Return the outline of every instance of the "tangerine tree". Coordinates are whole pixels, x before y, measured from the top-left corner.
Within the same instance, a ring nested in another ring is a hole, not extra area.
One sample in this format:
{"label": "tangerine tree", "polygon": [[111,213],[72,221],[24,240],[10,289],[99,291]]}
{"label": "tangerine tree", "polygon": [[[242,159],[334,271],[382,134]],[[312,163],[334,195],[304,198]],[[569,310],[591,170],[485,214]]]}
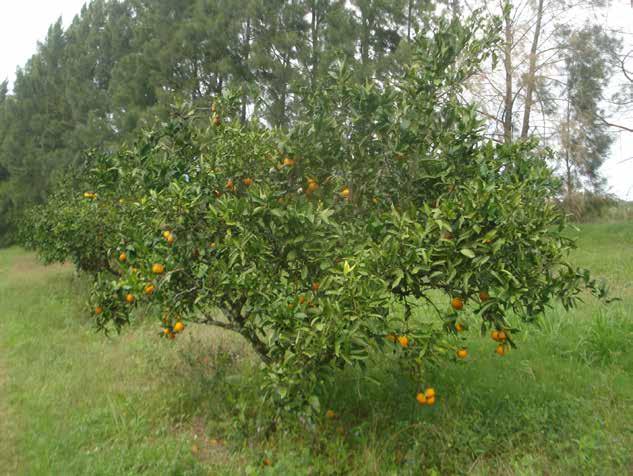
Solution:
{"label": "tangerine tree", "polygon": [[[533,141],[502,145],[489,140],[473,106],[462,100],[463,83],[494,53],[497,23],[486,24],[476,15],[466,23],[438,20],[434,33],[417,37],[415,58],[400,77],[358,85],[344,65],[305,100],[305,112],[289,132],[273,130],[255,122],[240,124],[231,97],[219,98],[210,114],[179,107],[167,122],[143,133],[134,144],[106,153],[92,153],[88,167],[41,208],[34,210],[22,234],[47,262],[69,260],[95,280],[91,299],[98,327],[105,330],[129,324],[138,305],[157,309],[163,335],[171,339],[191,321],[220,327],[241,334],[261,358],[266,376],[265,396],[283,410],[318,411],[322,382],[344,366],[364,366],[375,352],[396,352],[422,386],[424,365],[453,349],[461,359],[469,355],[454,337],[467,327],[460,314],[479,315],[483,332],[493,331],[499,356],[513,345],[509,314],[531,322],[556,298],[567,308],[574,306],[586,287],[603,298],[604,292],[586,271],[574,268],[566,259],[575,242],[565,234],[566,224],[555,203],[560,185],[548,165],[549,153]],[[435,390],[421,388],[416,398],[422,405],[435,403]],[[433,313],[435,324],[419,317]]]}

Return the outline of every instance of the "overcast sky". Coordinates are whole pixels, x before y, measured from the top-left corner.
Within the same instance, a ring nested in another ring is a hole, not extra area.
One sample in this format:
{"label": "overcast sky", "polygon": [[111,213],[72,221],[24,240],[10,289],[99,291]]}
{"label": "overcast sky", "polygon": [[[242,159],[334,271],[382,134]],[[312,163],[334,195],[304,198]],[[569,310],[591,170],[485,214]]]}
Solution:
{"label": "overcast sky", "polygon": [[[43,40],[50,24],[61,16],[66,27],[71,22],[74,16],[80,12],[85,0],[3,0],[1,4],[2,10],[0,17],[0,82],[7,77],[11,82],[14,78],[16,67],[24,64],[36,50],[36,43]],[[611,191],[622,197],[633,201],[633,132],[616,132],[616,138],[611,155],[601,170],[608,180]],[[614,0],[607,16],[607,25],[611,28],[621,31],[628,50],[633,50],[633,7],[630,0]],[[633,112],[616,118],[619,122],[633,129]]]}

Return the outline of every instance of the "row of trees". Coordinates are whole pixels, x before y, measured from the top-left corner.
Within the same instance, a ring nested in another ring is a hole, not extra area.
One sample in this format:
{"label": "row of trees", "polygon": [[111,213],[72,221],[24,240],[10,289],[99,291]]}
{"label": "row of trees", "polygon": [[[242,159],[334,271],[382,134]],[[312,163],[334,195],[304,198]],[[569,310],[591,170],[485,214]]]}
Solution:
{"label": "row of trees", "polygon": [[[117,147],[142,125],[164,117],[171,104],[183,99],[208,107],[212,98],[238,88],[241,120],[254,115],[269,125],[286,128],[300,118],[303,97],[324,79],[337,61],[345,60],[358,84],[370,78],[380,81],[403,74],[403,66],[411,61],[412,39],[418,34],[427,34],[433,14],[457,17],[471,7],[453,0],[446,3],[418,0],[92,0],[64,31],[60,20],[50,27],[47,38],[19,72],[10,95],[4,82],[0,88],[0,236],[7,233],[12,217],[31,203],[43,201],[66,166],[77,166],[87,148]],[[559,0],[541,0],[536,6],[526,3],[504,11],[506,41],[498,46],[497,54],[506,66],[501,86],[492,71],[486,70],[468,86],[468,95],[481,102],[481,111],[490,121],[492,135],[500,124],[505,141],[546,130],[536,126],[535,115],[560,125],[555,133],[541,134],[551,144],[561,149],[570,191],[586,176],[593,187],[600,186],[597,170],[611,142],[599,109],[611,68],[605,51],[617,52],[618,44],[604,31],[595,26],[561,28],[551,16],[554,8],[565,9]],[[554,71],[565,78],[550,82],[548,75]],[[520,110],[524,118],[520,134],[516,132]],[[557,57],[549,57],[555,41]],[[525,43],[532,42],[526,53]]]}

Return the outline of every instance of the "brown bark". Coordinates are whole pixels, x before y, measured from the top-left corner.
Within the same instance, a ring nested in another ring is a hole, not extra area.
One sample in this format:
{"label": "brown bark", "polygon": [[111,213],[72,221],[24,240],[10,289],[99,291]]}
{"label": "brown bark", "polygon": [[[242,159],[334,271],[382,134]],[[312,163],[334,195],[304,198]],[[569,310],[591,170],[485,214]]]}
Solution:
{"label": "brown bark", "polygon": [[521,134],[521,138],[527,138],[529,130],[531,109],[533,104],[533,97],[536,80],[536,59],[540,36],[543,13],[544,0],[539,0],[537,11],[537,17],[533,39],[530,52],[529,63],[529,68],[527,76],[527,86],[524,113]]}
{"label": "brown bark", "polygon": [[504,46],[505,87],[504,106],[505,108],[503,125],[504,141],[511,144],[512,140],[513,96],[512,42],[512,24],[509,8],[504,8]]}

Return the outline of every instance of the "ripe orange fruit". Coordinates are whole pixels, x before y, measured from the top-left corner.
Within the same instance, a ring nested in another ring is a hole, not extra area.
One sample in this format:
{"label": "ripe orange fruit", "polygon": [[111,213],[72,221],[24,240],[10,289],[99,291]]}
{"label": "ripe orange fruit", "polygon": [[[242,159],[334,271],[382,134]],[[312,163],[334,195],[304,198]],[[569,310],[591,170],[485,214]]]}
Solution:
{"label": "ripe orange fruit", "polygon": [[213,119],[213,124],[216,126],[220,126],[222,122],[221,119],[221,117],[219,115],[215,115]]}
{"label": "ripe orange fruit", "polygon": [[149,295],[153,294],[155,290],[155,286],[153,284],[149,284],[145,286],[144,291],[147,295]]}
{"label": "ripe orange fruit", "polygon": [[167,239],[171,236],[171,232],[169,230],[165,230],[164,232],[163,230],[162,236],[166,239]]}
{"label": "ripe orange fruit", "polygon": [[400,336],[399,338],[398,336],[398,341],[401,346],[405,348],[408,347],[409,343],[409,341],[408,337],[404,336]]}
{"label": "ripe orange fruit", "polygon": [[426,403],[430,406],[432,406],[434,405],[436,401],[436,397],[434,396],[430,396],[432,397],[427,397]]}
{"label": "ripe orange fruit", "polygon": [[264,458],[263,463],[264,466],[271,466],[272,464],[271,460],[268,458]]}
{"label": "ripe orange fruit", "polygon": [[175,240],[175,237],[172,235],[170,235],[167,239],[167,241],[168,245],[172,246]]}
{"label": "ripe orange fruit", "polygon": [[174,332],[178,333],[182,332],[185,328],[185,326],[182,322],[178,321],[174,326]]}
{"label": "ripe orange fruit", "polygon": [[420,405],[423,405],[427,403],[427,399],[424,393],[420,392],[416,395],[416,399]]}
{"label": "ripe orange fruit", "polygon": [[491,338],[495,341],[499,341],[499,331],[495,330],[496,331],[492,331],[491,336]]}
{"label": "ripe orange fruit", "polygon": [[165,267],[164,269],[164,265],[156,263],[157,264],[153,264],[152,269],[151,267],[153,273],[156,274],[160,274],[164,273]]}
{"label": "ripe orange fruit", "polygon": [[348,199],[350,194],[350,191],[348,187],[345,187],[340,193],[341,197],[345,199]]}
{"label": "ripe orange fruit", "polygon": [[287,166],[289,167],[294,165],[295,163],[295,161],[294,160],[289,158],[290,157],[284,157],[283,162],[283,166]]}
{"label": "ripe orange fruit", "polygon": [[462,332],[464,329],[463,325],[460,323],[456,323],[455,326],[455,330],[458,332]]}
{"label": "ripe orange fruit", "polygon": [[451,301],[451,305],[453,309],[458,311],[463,309],[464,305],[464,302],[462,298],[458,297],[454,297]]}
{"label": "ripe orange fruit", "polygon": [[244,178],[243,180],[243,184],[248,187],[252,185],[253,184],[253,180],[250,178]]}
{"label": "ripe orange fruit", "polygon": [[468,353],[466,349],[459,349],[456,354],[457,354],[457,357],[461,359],[465,359],[467,357]]}
{"label": "ripe orange fruit", "polygon": [[435,389],[431,387],[430,387],[425,390],[425,395],[427,399],[432,398],[434,398],[436,395]]}
{"label": "ripe orange fruit", "polygon": [[325,414],[326,418],[331,419],[335,418],[336,417],[336,413],[333,410],[329,409],[328,409]]}
{"label": "ripe orange fruit", "polygon": [[488,292],[486,291],[480,291],[479,293],[479,297],[482,302],[484,302],[490,299],[490,296]]}
{"label": "ripe orange fruit", "polygon": [[226,183],[226,188],[231,191],[234,190],[234,183],[232,179],[228,179]]}
{"label": "ripe orange fruit", "polygon": [[504,344],[499,344],[496,348],[495,352],[500,356],[504,356],[506,353],[507,352],[506,347]]}
{"label": "ripe orange fruit", "polygon": [[498,340],[501,341],[505,341],[507,337],[506,333],[503,331],[499,331],[498,334]]}
{"label": "ripe orange fruit", "polygon": [[163,330],[163,334],[167,336],[171,333],[170,329],[168,328],[164,328]]}
{"label": "ripe orange fruit", "polygon": [[103,312],[103,308],[101,306],[97,306],[95,309],[95,314],[98,315],[102,314]]}
{"label": "ripe orange fruit", "polygon": [[313,292],[317,292],[319,289],[320,288],[320,284],[317,282],[313,282],[311,287]]}
{"label": "ripe orange fruit", "polygon": [[306,191],[306,193],[310,194],[314,192],[319,189],[319,184],[313,179],[308,179],[308,183]]}
{"label": "ripe orange fruit", "polygon": [[135,299],[135,297],[131,294],[127,294],[125,297],[126,302],[130,304],[134,303]]}
{"label": "ripe orange fruit", "polygon": [[121,252],[119,256],[119,261],[121,262],[125,262],[127,260],[127,256],[125,252]]}

